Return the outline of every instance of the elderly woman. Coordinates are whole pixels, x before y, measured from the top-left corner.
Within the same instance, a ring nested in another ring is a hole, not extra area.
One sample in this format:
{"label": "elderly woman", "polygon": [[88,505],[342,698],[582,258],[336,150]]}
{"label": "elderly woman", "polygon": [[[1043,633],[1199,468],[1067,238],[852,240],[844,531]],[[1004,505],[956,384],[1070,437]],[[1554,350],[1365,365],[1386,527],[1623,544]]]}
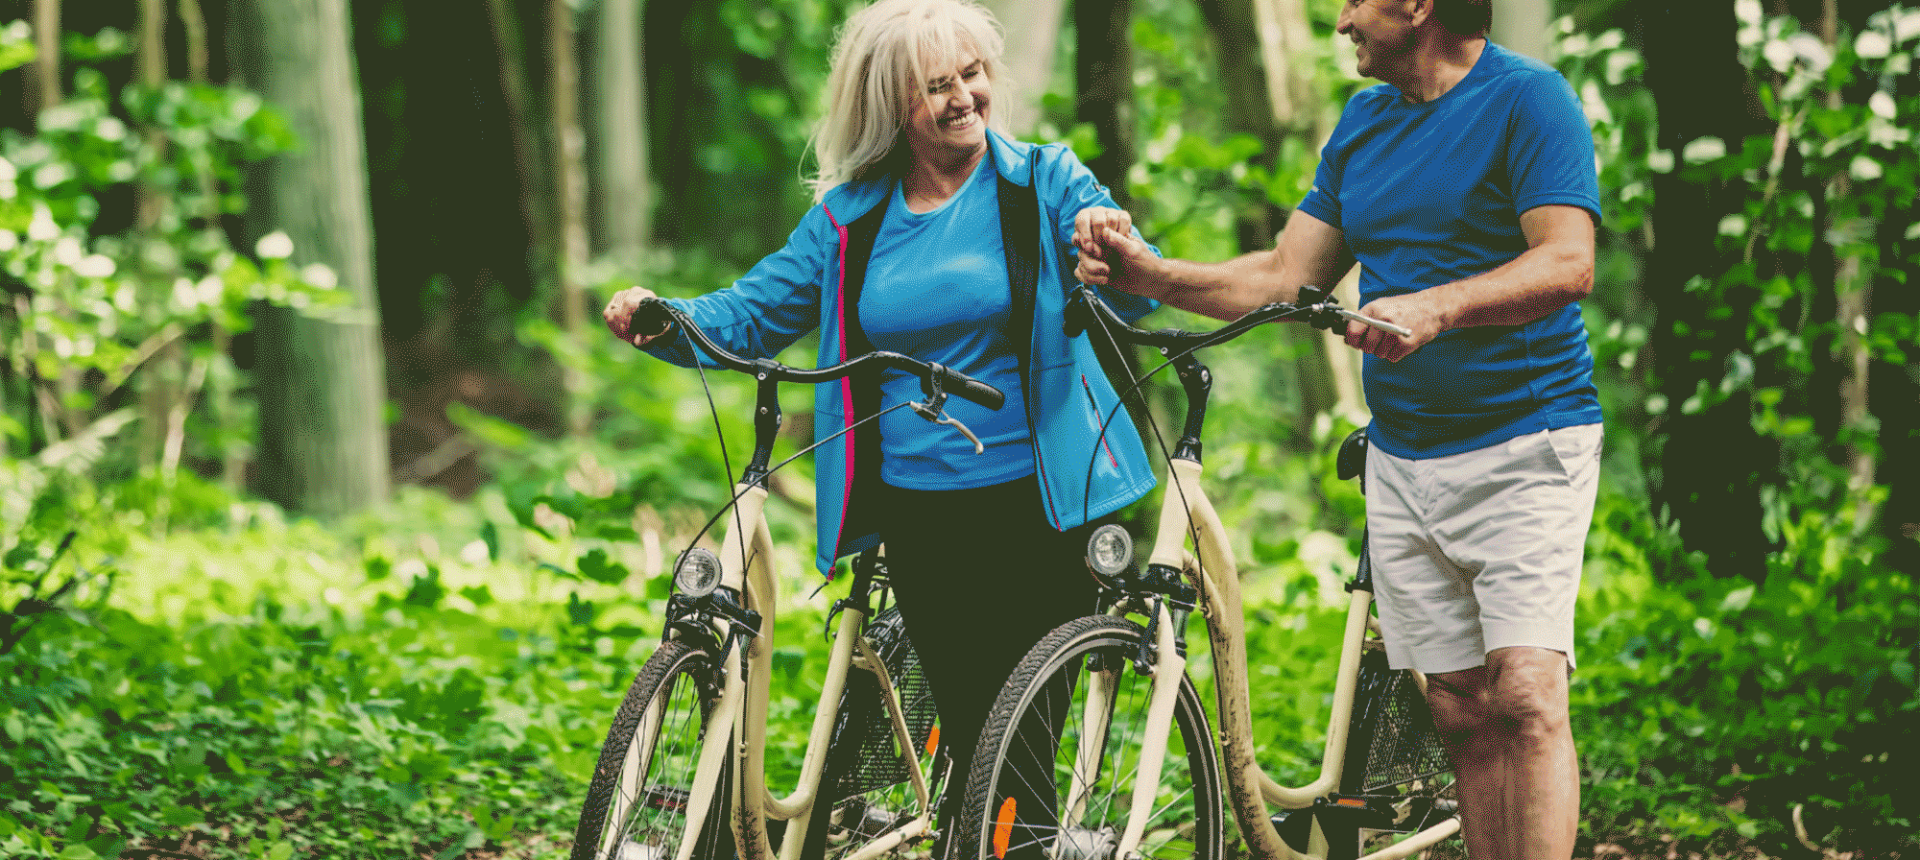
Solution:
{"label": "elderly woman", "polygon": [[[984,454],[955,432],[901,408],[835,439],[850,423],[922,396],[916,378],[891,371],[876,381],[822,385],[816,394],[817,473],[818,565],[824,574],[839,558],[885,543],[896,598],[935,694],[945,742],[956,766],[948,797],[957,796],[988,708],[1021,656],[1056,625],[1092,610],[1095,586],[1082,561],[1089,523],[1136,501],[1155,485],[1144,450],[1084,334],[1068,337],[1061,319],[1074,267],[1068,255],[1076,214],[1087,207],[1114,207],[1111,197],[1066,146],[1017,143],[995,130],[993,109],[1003,39],[989,14],[969,0],[881,0],[850,19],[834,51],[827,113],[814,139],[819,165],[814,204],[785,244],[730,287],[676,304],[728,350],[769,358],[817,327],[821,366],[879,348],[954,367],[1007,393],[1006,405],[997,412],[954,398],[945,408],[978,435]],[[615,336],[682,367],[698,360],[688,339],[671,330],[651,337],[629,329],[633,308],[652,292],[634,286],[613,297],[603,315]],[[1115,291],[1105,298],[1134,319],[1155,303]]]}

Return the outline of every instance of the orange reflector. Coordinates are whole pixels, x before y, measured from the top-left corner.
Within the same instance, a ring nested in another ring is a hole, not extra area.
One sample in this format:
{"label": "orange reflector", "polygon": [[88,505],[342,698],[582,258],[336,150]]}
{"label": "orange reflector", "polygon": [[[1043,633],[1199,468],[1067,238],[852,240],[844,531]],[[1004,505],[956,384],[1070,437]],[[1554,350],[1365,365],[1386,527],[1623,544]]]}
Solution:
{"label": "orange reflector", "polygon": [[1000,807],[996,818],[992,842],[995,858],[1005,858],[1010,843],[1016,808],[1016,800],[1009,796]]}
{"label": "orange reflector", "polygon": [[940,734],[939,726],[937,724],[931,727],[930,733],[927,741],[925,745],[925,755],[930,756],[934,755],[938,745]]}
{"label": "orange reflector", "polygon": [[1336,799],[1336,803],[1343,806],[1359,808],[1366,806],[1366,800],[1358,798],[1343,798]]}

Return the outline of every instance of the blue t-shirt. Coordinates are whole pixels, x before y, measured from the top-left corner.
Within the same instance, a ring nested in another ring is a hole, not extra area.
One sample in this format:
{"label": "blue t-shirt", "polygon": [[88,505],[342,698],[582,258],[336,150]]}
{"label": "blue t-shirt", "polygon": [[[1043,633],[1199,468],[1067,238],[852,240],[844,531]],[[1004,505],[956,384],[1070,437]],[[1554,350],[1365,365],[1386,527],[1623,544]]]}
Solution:
{"label": "blue t-shirt", "polygon": [[[1342,230],[1348,247],[1363,267],[1360,282],[1361,304],[1482,274],[1515,259],[1529,247],[1518,220],[1527,209],[1552,203],[1578,206],[1599,217],[1595,151],[1581,106],[1566,80],[1550,67],[1488,42],[1472,70],[1446,94],[1428,103],[1409,104],[1392,85],[1371,86],[1351,99],[1323,152],[1314,185],[1298,209]],[[1536,431],[1601,421],[1587,336],[1577,302],[1523,326],[1451,329],[1395,364],[1367,354],[1363,374],[1372,421],[1368,439],[1390,454],[1411,460],[1472,451]]]}
{"label": "blue t-shirt", "polygon": [[[885,413],[879,421],[882,443],[881,479],[891,486],[920,490],[963,489],[995,485],[1030,475],[1035,469],[1016,356],[1007,330],[1013,308],[1001,227],[994,159],[983,158],[967,184],[930,213],[912,213],[897,183],[874,245],[859,303],[860,322],[873,346],[946,365],[994,386],[1006,394],[1006,405],[996,412],[953,395],[946,400],[945,413],[966,425],[983,442],[985,453],[976,455],[971,444],[953,428],[931,424],[908,407]],[[882,410],[925,398],[918,377],[891,369],[882,376]]]}

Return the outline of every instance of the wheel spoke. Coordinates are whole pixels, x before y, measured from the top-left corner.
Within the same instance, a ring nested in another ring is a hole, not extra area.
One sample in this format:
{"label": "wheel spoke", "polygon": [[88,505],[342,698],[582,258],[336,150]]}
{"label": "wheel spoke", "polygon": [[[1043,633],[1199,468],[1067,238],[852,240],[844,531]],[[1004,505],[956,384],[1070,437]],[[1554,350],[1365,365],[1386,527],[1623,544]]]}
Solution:
{"label": "wheel spoke", "polygon": [[[1007,840],[1005,857],[1112,858],[1126,829],[1136,791],[1166,795],[1153,799],[1145,829],[1152,836],[1140,847],[1146,857],[1220,858],[1224,851],[1217,762],[1198,697],[1183,676],[1164,680],[1180,685],[1175,705],[1175,734],[1170,736],[1160,786],[1140,786],[1142,743],[1153,678],[1134,672],[1126,658],[1141,636],[1139,625],[1118,618],[1090,617],[1065,624],[1029,653],[993,707],[967,788],[964,838],[959,846],[968,860],[996,856],[996,837]],[[1121,667],[1103,676],[1085,665],[1090,654],[1101,654]],[[1005,820],[987,815],[1012,798],[1015,815]]]}

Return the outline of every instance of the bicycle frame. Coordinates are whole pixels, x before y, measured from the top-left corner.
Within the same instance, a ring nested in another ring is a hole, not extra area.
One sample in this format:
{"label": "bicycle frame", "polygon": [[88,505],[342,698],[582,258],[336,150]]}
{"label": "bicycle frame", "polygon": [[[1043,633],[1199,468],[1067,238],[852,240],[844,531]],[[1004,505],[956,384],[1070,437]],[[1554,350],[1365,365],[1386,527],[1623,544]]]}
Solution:
{"label": "bicycle frame", "polygon": [[[765,754],[774,639],[778,613],[778,584],[772,567],[773,543],[765,516],[770,456],[780,422],[777,382],[828,382],[850,374],[859,368],[911,370],[921,376],[929,400],[914,407],[930,420],[953,424],[971,439],[971,433],[951,420],[940,420],[946,390],[996,409],[1005,397],[999,390],[952,370],[891,352],[872,352],[838,366],[807,371],[788,368],[770,360],[747,360],[718,347],[682,312],[656,299],[636,307],[633,322],[654,331],[676,322],[700,350],[724,367],[753,374],[759,381],[755,425],[755,451],[735,489],[731,526],[721,540],[719,590],[739,597],[739,617],[714,615],[710,632],[719,649],[724,685],[710,713],[694,773],[683,838],[676,860],[691,860],[722,777],[731,774],[732,830],[742,860],[772,860],[775,856],[767,826],[769,819],[789,822],[778,855],[781,860],[798,860],[810,828],[830,823],[816,820],[830,743],[850,671],[857,668],[873,673],[919,807],[912,817],[846,859],[870,860],[928,832],[933,804],[927,776],[916,755],[903,704],[883,661],[862,634],[870,617],[866,575],[855,576],[860,599],[844,602],[796,788],[787,797],[776,797],[766,785]],[[644,773],[650,750],[630,753],[625,769]],[[642,727],[651,735],[657,721]]]}
{"label": "bicycle frame", "polygon": [[[1300,787],[1282,786],[1258,765],[1253,744],[1250,683],[1238,567],[1223,524],[1202,487],[1199,437],[1210,380],[1203,366],[1190,357],[1191,346],[1177,358],[1189,400],[1187,427],[1169,465],[1156,536],[1146,570],[1172,571],[1191,584],[1211,642],[1221,750],[1228,799],[1252,856],[1277,860],[1312,860],[1329,854],[1328,841],[1316,817],[1306,853],[1296,852],[1280,837],[1268,813],[1269,805],[1287,810],[1309,808],[1335,792],[1341,785],[1361,659],[1368,630],[1377,628],[1371,617],[1373,595],[1369,579],[1354,582],[1349,599],[1321,769],[1316,779]],[[1136,851],[1160,781],[1159,765],[1166,753],[1179,679],[1186,663],[1174,641],[1185,615],[1176,615],[1163,596],[1145,607],[1156,642],[1155,666],[1141,756],[1143,764],[1130,799],[1129,827],[1119,843],[1117,857]],[[1207,343],[1223,341],[1259,323],[1299,315],[1333,316],[1380,324],[1342,309],[1322,296],[1319,302],[1288,306],[1270,305],[1207,337]],[[1413,855],[1459,831],[1457,816],[1359,860],[1395,860]],[[1086,725],[1104,727],[1109,715],[1094,713],[1104,696],[1090,695]],[[1097,301],[1088,299],[1088,311],[1117,322]],[[1069,798],[1079,798],[1082,788],[1077,775]],[[1172,356],[1172,340],[1161,340],[1162,354]],[[1425,678],[1415,673],[1415,682],[1424,690]],[[1370,564],[1362,547],[1361,570]],[[1172,337],[1192,337],[1191,333],[1169,332]]]}
{"label": "bicycle frame", "polygon": [[[789,822],[778,857],[795,860],[815,822],[826,756],[849,673],[856,667],[875,673],[901,750],[914,748],[899,698],[881,660],[861,635],[869,615],[866,607],[855,602],[842,613],[830,655],[820,702],[813,719],[797,787],[787,797],[776,797],[767,785],[764,756],[778,600],[777,582],[770,563],[774,549],[764,513],[767,490],[759,484],[738,484],[734,526],[723,539],[721,585],[743,595],[743,605],[762,619],[757,636],[723,631],[726,682],[708,725],[730,727],[727,732],[710,732],[705,738],[695,773],[693,797],[687,812],[687,831],[677,860],[689,860],[725,769],[732,772],[733,829],[740,858],[747,860],[776,857],[766,825],[769,819]],[[931,801],[927,778],[917,757],[905,756],[919,807],[912,820],[848,858],[858,860],[880,856],[925,833],[930,826]]]}
{"label": "bicycle frame", "polygon": [[[1173,459],[1151,563],[1176,568],[1196,587],[1211,642],[1225,777],[1230,804],[1252,856],[1282,860],[1326,855],[1326,843],[1317,826],[1306,855],[1296,852],[1281,839],[1268,814],[1268,804],[1286,809],[1307,808],[1336,790],[1341,780],[1363,640],[1371,621],[1372,592],[1356,586],[1349,600],[1321,770],[1316,780],[1299,787],[1282,787],[1258,765],[1253,744],[1250,692],[1244,621],[1237,566],[1222,523],[1200,484],[1201,463],[1188,459]],[[1163,706],[1159,689],[1176,685],[1156,682],[1142,758],[1153,763],[1163,756],[1172,711],[1170,697]],[[1460,826],[1457,817],[1362,860],[1392,860],[1408,857],[1454,834]],[[1184,662],[1171,647],[1162,647],[1156,678],[1178,678]],[[1152,783],[1143,775],[1136,785],[1135,813],[1144,799],[1150,803],[1158,775]],[[1163,635],[1171,635],[1172,615],[1163,602],[1156,607]],[[1197,536],[1197,556],[1185,548],[1189,533]],[[1138,838],[1120,845],[1123,852],[1138,845]]]}

